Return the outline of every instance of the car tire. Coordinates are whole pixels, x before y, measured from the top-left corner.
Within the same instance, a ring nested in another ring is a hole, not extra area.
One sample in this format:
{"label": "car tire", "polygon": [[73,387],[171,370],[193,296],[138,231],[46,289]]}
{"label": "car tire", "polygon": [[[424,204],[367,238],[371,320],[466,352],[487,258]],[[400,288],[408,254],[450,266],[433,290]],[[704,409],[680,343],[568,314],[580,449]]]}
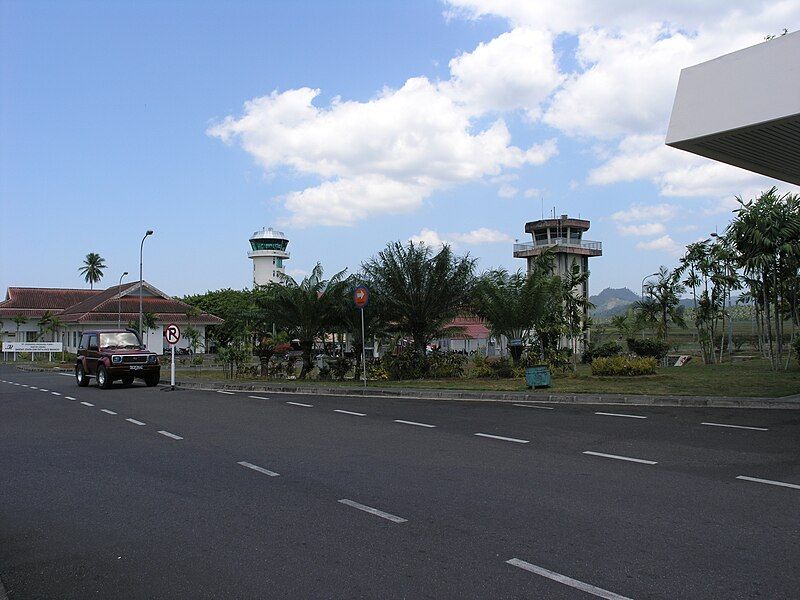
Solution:
{"label": "car tire", "polygon": [[129,386],[133,383],[134,379],[134,376],[130,375],[131,376],[126,376],[122,378],[122,382],[124,386]]}
{"label": "car tire", "polygon": [[82,364],[78,364],[75,368],[75,374],[78,387],[86,387],[89,383],[89,379],[84,370]]}
{"label": "car tire", "polygon": [[97,378],[98,386],[102,389],[109,389],[113,382],[109,376],[106,367],[99,364],[97,372]]}
{"label": "car tire", "polygon": [[148,375],[144,377],[145,384],[146,382],[147,387],[152,387],[158,384],[160,379],[161,378],[157,375]]}

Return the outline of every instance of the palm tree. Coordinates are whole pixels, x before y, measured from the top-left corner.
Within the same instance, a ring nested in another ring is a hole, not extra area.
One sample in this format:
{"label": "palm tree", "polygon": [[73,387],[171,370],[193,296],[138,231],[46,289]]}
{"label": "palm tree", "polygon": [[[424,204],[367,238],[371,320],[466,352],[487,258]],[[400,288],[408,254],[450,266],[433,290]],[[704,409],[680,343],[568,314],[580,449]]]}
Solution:
{"label": "palm tree", "polygon": [[90,283],[90,289],[93,289],[93,284],[99,282],[103,276],[103,271],[106,267],[105,260],[97,253],[92,252],[87,254],[83,262],[83,266],[79,268],[79,272],[83,275],[86,282]]}
{"label": "palm tree", "polygon": [[528,275],[520,271],[510,274],[504,269],[491,270],[480,276],[475,283],[472,299],[473,312],[488,323],[495,337],[505,336],[509,340],[520,340],[521,344],[510,347],[514,363],[519,361],[523,346],[529,346],[533,333],[542,322],[548,309],[553,307],[548,300],[555,290],[555,279],[549,275],[552,256],[548,252],[537,257],[537,263]]}
{"label": "palm tree", "polygon": [[328,280],[324,280],[322,266],[318,263],[309,275],[299,283],[288,275],[282,284],[273,283],[268,286],[269,298],[267,302],[272,311],[274,322],[287,331],[291,337],[298,339],[301,347],[303,363],[300,376],[304,379],[313,368],[311,356],[315,339],[324,336],[324,333],[337,325],[338,303],[347,284],[344,278],[346,271],[341,271]]}
{"label": "palm tree", "polygon": [[679,270],[671,271],[663,266],[659,268],[658,279],[655,283],[646,283],[645,290],[648,297],[634,303],[633,308],[640,323],[656,326],[657,337],[668,343],[668,329],[670,321],[680,327],[686,327],[680,302],[680,294],[686,290],[680,280],[680,274]]}
{"label": "palm tree", "polygon": [[25,324],[29,320],[24,316],[19,314],[11,318],[16,325],[16,329],[15,340],[19,342],[19,330],[21,325]]}
{"label": "palm tree", "polygon": [[[348,285],[342,288],[342,295],[339,300],[337,321],[341,332],[349,335],[355,357],[354,373],[358,374],[361,370],[361,360],[365,342],[362,338],[361,317],[361,311],[355,307],[353,300],[353,291],[357,284],[365,285],[370,291],[374,287],[372,282],[366,280],[363,275],[348,277]],[[387,332],[386,324],[383,319],[383,312],[381,308],[381,299],[378,295],[372,294],[369,304],[364,310],[364,328],[367,338],[383,337]]]}
{"label": "palm tree", "polygon": [[406,246],[401,242],[393,242],[377,255],[362,265],[364,275],[371,281],[373,297],[379,298],[384,321],[391,324],[391,329],[410,337],[417,353],[423,356],[429,342],[442,334],[444,326],[462,312],[468,305],[473,282],[475,260],[467,256],[455,257],[450,247],[445,245],[434,255],[430,247],[422,243],[409,242]]}

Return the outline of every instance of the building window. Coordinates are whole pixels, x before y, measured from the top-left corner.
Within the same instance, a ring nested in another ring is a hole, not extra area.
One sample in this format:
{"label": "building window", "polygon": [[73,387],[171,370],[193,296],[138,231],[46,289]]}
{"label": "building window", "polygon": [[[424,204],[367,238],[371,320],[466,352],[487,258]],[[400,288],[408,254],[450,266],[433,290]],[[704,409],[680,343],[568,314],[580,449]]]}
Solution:
{"label": "building window", "polygon": [[283,260],[282,258],[278,258],[275,263],[279,269],[283,267]]}
{"label": "building window", "polygon": [[32,331],[28,331],[26,332],[25,333],[25,341],[28,342],[32,342],[37,341],[38,333],[39,332]]}

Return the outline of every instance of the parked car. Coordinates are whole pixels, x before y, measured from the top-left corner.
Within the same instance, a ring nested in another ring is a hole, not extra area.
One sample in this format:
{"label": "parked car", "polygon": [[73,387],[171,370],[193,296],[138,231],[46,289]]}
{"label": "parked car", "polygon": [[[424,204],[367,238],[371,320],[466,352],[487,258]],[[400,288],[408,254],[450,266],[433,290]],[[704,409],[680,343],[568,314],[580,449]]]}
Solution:
{"label": "parked car", "polygon": [[110,329],[84,332],[78,349],[75,370],[77,385],[81,387],[87,386],[93,377],[97,380],[98,388],[109,389],[115,380],[120,380],[126,385],[132,384],[135,378],[143,379],[147,386],[154,386],[160,381],[160,364],[156,354],[145,349],[135,331],[127,329]]}

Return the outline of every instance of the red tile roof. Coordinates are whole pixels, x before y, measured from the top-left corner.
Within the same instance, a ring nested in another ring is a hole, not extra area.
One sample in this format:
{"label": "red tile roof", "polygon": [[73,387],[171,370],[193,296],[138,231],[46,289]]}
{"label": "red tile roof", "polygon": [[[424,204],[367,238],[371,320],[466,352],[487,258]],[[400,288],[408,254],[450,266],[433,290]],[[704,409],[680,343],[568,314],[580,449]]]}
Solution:
{"label": "red tile roof", "polygon": [[65,309],[97,294],[99,290],[52,288],[9,287],[7,291],[6,300],[0,303],[0,318],[9,318],[21,314],[28,317],[36,318],[41,316],[48,311],[53,313],[60,312]]}
{"label": "red tile roof", "polygon": [[445,329],[453,328],[454,331],[448,336],[453,339],[488,339],[490,336],[490,331],[479,317],[465,316],[460,316],[455,319],[446,326]]}

